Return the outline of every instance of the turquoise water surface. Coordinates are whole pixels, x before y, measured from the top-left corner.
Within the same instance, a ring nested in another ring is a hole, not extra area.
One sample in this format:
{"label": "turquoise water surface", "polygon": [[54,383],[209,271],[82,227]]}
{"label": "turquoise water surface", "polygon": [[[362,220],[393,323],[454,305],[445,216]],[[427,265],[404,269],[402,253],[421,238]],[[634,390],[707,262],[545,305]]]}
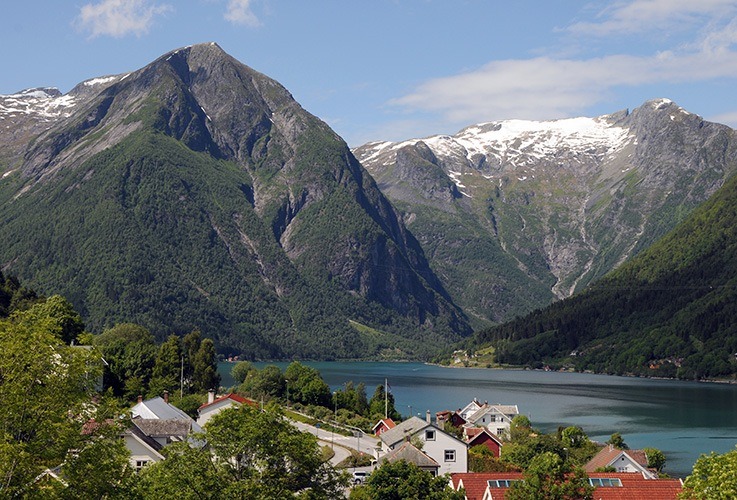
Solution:
{"label": "turquoise water surface", "polygon": [[[684,477],[690,473],[694,462],[702,453],[731,451],[737,444],[737,385],[660,380],[587,374],[536,371],[451,368],[415,363],[347,362],[303,362],[319,370],[327,384],[333,389],[340,388],[346,381],[365,382],[369,399],[376,387],[387,379],[395,399],[395,406],[400,413],[424,416],[426,411],[454,410],[463,407],[474,398],[495,403],[518,405],[520,413],[527,415],[535,427],[545,432],[553,432],[560,426],[579,425],[593,439],[604,442],[615,432],[620,432],[631,448],[653,447],[665,452],[667,459],[666,472],[675,477]],[[225,387],[233,383],[228,372],[233,364],[221,363],[220,369]],[[284,369],[289,363],[272,363]],[[256,363],[260,368],[268,363]]]}

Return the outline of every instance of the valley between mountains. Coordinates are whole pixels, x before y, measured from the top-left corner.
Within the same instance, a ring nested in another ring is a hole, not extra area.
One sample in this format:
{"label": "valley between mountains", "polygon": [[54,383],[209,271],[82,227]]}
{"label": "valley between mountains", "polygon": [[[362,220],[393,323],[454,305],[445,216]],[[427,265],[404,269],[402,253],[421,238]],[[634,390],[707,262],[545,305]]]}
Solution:
{"label": "valley between mountains", "polygon": [[[453,135],[440,135],[397,142],[373,142],[352,149],[322,121],[302,108],[282,85],[227,55],[217,44],[200,44],[172,51],[138,71],[86,80],[66,94],[45,87],[0,97],[0,260],[3,270],[42,293],[65,295],[83,316],[88,329],[97,333],[123,321],[141,324],[160,337],[198,329],[215,340],[219,353],[257,359],[296,358],[329,359],[427,359],[488,328],[542,309],[596,285],[604,276],[636,257],[680,225],[725,185],[737,167],[735,131],[726,126],[708,122],[664,98],[604,116],[541,122],[514,120],[474,124]],[[470,340],[478,348],[488,341],[516,341],[523,337],[481,334]],[[535,333],[557,338],[555,325]]]}

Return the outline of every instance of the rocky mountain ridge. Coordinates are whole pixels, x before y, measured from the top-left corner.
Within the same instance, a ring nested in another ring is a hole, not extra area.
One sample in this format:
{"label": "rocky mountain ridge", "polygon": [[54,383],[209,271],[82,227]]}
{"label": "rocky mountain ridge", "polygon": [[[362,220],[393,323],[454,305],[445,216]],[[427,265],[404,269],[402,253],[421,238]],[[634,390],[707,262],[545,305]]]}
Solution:
{"label": "rocky mountain ridge", "polygon": [[[373,142],[354,149],[354,153],[376,179],[381,189],[405,214],[405,221],[424,247],[437,274],[464,277],[464,286],[449,289],[459,304],[481,321],[501,322],[553,300],[570,296],[653,243],[719,188],[736,167],[735,132],[727,126],[707,122],[666,99],[656,99],[635,109],[592,118],[576,118],[542,122],[511,120],[469,126],[453,136],[443,135],[397,142]],[[500,265],[490,264],[480,256],[468,267],[462,254],[485,254]],[[447,241],[443,235],[451,232],[462,247]]]}
{"label": "rocky mountain ridge", "polygon": [[218,341],[222,350],[257,357],[363,357],[392,351],[394,356],[412,356],[428,342],[444,344],[471,332],[463,316],[428,265],[421,248],[346,145],[326,124],[304,110],[280,84],[233,59],[213,42],[178,49],[131,73],[84,81],[66,95],[46,89],[4,96],[0,142],[0,215],[6,222],[0,230],[0,260],[4,269],[43,292],[67,295],[95,331],[121,321],[139,322],[162,336],[198,328]]}

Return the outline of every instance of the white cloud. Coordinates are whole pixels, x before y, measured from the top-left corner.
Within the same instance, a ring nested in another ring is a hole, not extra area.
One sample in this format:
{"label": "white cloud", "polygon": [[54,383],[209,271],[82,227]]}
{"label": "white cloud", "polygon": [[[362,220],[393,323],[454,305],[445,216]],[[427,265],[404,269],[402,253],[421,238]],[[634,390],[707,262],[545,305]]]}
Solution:
{"label": "white cloud", "polygon": [[257,27],[261,25],[261,22],[253,12],[251,5],[251,0],[228,0],[227,10],[224,16],[226,20],[235,24],[239,24],[253,27]]}
{"label": "white cloud", "polygon": [[[737,80],[737,0],[635,0],[617,3],[597,15],[596,22],[578,23],[569,27],[568,31],[583,35],[617,35],[642,31],[653,31],[663,27],[688,26],[692,36],[678,45],[650,54],[612,54],[586,58],[543,57],[493,61],[474,71],[427,81],[405,96],[392,100],[390,104],[399,106],[410,112],[427,112],[439,114],[452,124],[465,125],[469,123],[509,118],[532,119],[550,119],[574,116],[603,101],[621,89],[649,85],[707,82],[722,78]],[[654,95],[648,97],[669,97]]]}
{"label": "white cloud", "polygon": [[727,16],[733,15],[737,7],[735,0],[633,0],[626,2],[618,2],[600,12],[597,16],[598,20],[574,23],[566,29],[572,33],[605,36],[647,32],[656,33],[663,30],[670,30],[684,28],[696,23],[700,23],[707,19],[723,19]]}
{"label": "white cloud", "polygon": [[406,96],[393,100],[392,103],[415,111],[419,110],[441,113],[448,120],[458,124],[509,118],[534,119],[548,119],[572,116],[601,101],[615,88],[662,83],[699,82],[719,78],[737,78],[737,53],[727,50],[711,52],[695,52],[687,54],[664,52],[647,57],[624,55],[615,55],[583,60],[559,59],[544,57],[522,60],[494,61],[473,72],[428,81]]}
{"label": "white cloud", "polygon": [[89,31],[92,38],[105,35],[118,38],[131,34],[140,36],[148,32],[153,23],[154,17],[173,10],[171,6],[166,4],[156,5],[147,0],[104,0],[95,4],[90,3],[83,6],[77,19],[78,26],[84,31]]}

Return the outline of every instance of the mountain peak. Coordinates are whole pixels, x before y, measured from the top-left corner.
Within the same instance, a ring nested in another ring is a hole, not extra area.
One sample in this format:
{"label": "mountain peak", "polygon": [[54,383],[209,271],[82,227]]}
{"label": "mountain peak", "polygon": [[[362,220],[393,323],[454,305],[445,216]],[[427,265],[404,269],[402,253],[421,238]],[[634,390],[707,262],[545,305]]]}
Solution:
{"label": "mountain peak", "polygon": [[[88,79],[65,96],[75,101],[67,116],[55,117],[17,137],[18,126],[0,130],[0,218],[17,213],[14,223],[0,227],[0,264],[46,289],[69,297],[83,314],[91,329],[100,329],[116,321],[140,322],[160,335],[197,329],[219,340],[220,349],[250,356],[351,357],[379,354],[386,341],[383,336],[362,333],[354,325],[379,328],[396,340],[393,347],[417,349],[422,338],[430,346],[471,332],[464,315],[452,302],[428,264],[419,244],[407,231],[397,213],[340,139],[326,124],[303,109],[282,85],[232,58],[213,42],[174,49],[132,73]],[[63,276],[76,276],[79,280],[58,280]]]}

